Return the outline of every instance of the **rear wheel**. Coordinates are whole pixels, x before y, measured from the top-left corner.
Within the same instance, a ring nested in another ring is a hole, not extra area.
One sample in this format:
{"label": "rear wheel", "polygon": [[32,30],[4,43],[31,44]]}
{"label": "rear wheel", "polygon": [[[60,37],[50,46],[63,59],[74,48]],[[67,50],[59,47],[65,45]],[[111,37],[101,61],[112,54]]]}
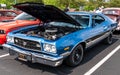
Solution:
{"label": "rear wheel", "polygon": [[68,58],[66,60],[67,65],[71,66],[75,66],[79,65],[83,58],[83,47],[80,43],[78,46],[76,46],[70,55],[69,57],[68,55]]}
{"label": "rear wheel", "polygon": [[105,43],[108,44],[112,44],[113,40],[112,38],[112,34],[111,34],[105,39]]}

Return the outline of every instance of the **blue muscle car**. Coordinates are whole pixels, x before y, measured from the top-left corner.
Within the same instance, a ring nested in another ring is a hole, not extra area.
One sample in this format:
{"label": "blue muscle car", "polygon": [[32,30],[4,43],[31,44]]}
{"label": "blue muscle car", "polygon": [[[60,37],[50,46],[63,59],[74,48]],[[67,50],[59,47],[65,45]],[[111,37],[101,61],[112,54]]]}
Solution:
{"label": "blue muscle car", "polygon": [[83,54],[85,50],[99,42],[103,40],[108,44],[111,44],[112,42],[112,34],[115,29],[117,25],[117,23],[113,22],[111,19],[106,16],[102,14],[93,13],[87,12],[68,12],[66,13],[55,7],[51,5],[47,5],[36,3],[19,3],[21,4],[17,4],[13,7],[15,7],[41,20],[42,20],[42,24],[26,27],[9,33],[7,37],[7,43],[3,45],[4,49],[7,49],[11,55],[16,55],[18,59],[28,61],[30,61],[34,63],[40,63],[52,66],[58,66],[62,63],[64,59],[68,66],[75,66],[79,65],[83,58]]}

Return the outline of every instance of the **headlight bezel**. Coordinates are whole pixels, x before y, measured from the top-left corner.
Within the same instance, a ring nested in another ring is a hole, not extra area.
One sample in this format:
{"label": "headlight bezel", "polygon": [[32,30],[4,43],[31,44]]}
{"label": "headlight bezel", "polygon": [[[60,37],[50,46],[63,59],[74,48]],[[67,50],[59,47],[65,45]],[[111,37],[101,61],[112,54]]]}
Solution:
{"label": "headlight bezel", "polygon": [[7,41],[7,42],[14,43],[14,37],[12,36],[8,36],[6,37]]}
{"label": "headlight bezel", "polygon": [[44,51],[46,52],[53,53],[57,53],[57,50],[55,45],[47,44],[49,43],[44,43],[43,46]]}

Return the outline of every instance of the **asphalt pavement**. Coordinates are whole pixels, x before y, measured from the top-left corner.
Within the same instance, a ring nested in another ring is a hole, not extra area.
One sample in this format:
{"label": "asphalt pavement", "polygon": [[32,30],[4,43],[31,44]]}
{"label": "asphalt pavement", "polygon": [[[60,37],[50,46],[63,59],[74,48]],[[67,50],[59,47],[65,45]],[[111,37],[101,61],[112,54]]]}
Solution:
{"label": "asphalt pavement", "polygon": [[[117,48],[120,44],[120,36],[119,34],[115,34],[113,37],[113,43],[110,45],[106,45],[102,43],[102,42],[89,49],[89,50],[85,52],[83,61],[82,62],[79,66],[75,67],[69,67],[67,66],[63,63],[61,66],[57,67],[51,67],[46,65],[40,64],[35,63],[37,64],[35,64],[27,62],[25,62],[18,60],[13,56],[9,56],[7,51],[6,51],[1,48],[0,51],[0,75],[84,75],[88,73],[88,75],[90,74],[88,72],[109,54]],[[118,48],[115,53],[102,64],[93,71],[92,71],[91,75],[120,75],[120,49]]]}

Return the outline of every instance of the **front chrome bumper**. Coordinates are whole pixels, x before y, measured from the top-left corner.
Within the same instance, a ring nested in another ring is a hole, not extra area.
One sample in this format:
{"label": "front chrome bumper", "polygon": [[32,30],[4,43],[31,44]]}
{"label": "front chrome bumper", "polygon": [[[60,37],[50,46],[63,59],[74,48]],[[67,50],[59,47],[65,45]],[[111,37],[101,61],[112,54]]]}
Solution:
{"label": "front chrome bumper", "polygon": [[26,51],[14,46],[7,44],[3,44],[3,49],[5,50],[9,50],[11,53],[11,51],[15,53],[14,55],[19,54],[20,53],[25,55],[26,56],[26,60],[29,61],[33,62],[34,63],[39,63],[52,66],[55,67],[60,65],[61,63],[62,65],[63,60],[63,56],[59,56],[55,57],[43,54],[29,51]]}

